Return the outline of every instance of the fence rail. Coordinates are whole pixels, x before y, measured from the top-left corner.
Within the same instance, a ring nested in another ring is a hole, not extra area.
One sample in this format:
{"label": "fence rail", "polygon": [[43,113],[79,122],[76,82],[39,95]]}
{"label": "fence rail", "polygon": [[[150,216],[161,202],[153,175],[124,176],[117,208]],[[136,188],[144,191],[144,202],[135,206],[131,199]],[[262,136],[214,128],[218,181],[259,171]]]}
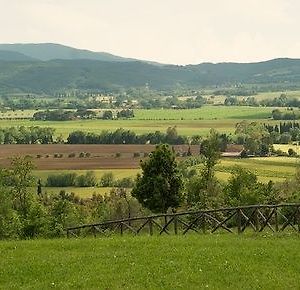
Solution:
{"label": "fence rail", "polygon": [[282,232],[288,228],[296,232],[300,232],[300,204],[259,205],[255,205],[214,209],[173,213],[171,214],[163,214],[117,220],[91,224],[87,224],[66,228],[67,237],[76,236],[74,237],[92,235],[96,236],[101,234],[105,236],[115,233],[122,235],[126,232],[136,235],[147,233],[151,235],[174,234],[186,234],[190,232],[205,233],[213,233],[223,231],[241,234],[249,230],[257,232],[261,232],[267,229],[273,232]]}

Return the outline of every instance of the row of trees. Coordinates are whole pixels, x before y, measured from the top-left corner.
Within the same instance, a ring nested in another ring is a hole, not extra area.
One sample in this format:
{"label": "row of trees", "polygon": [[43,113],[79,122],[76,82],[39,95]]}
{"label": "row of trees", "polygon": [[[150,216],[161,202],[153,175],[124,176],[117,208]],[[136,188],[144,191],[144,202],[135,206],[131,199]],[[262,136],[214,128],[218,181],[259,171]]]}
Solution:
{"label": "row of trees", "polygon": [[288,109],[283,111],[278,109],[273,110],[272,112],[272,116],[274,120],[296,120],[300,119],[300,110],[296,111],[292,108],[290,108]]}
{"label": "row of trees", "polygon": [[55,129],[48,127],[30,126],[32,127],[19,126],[21,127],[0,128],[0,144],[52,144],[54,141],[54,135]]}
{"label": "row of trees", "polygon": [[116,114],[109,110],[104,111],[102,115],[100,115],[96,111],[84,109],[79,109],[75,111],[71,111],[65,110],[59,109],[61,110],[53,110],[39,111],[35,113],[34,113],[32,118],[33,120],[52,121],[68,121],[82,119],[106,119],[104,120],[110,119],[129,118],[133,118],[134,114],[133,110],[128,109],[124,109],[116,112]]}
{"label": "row of trees", "polygon": [[75,173],[50,174],[47,178],[45,185],[47,187],[93,187],[97,186],[102,187],[111,187],[132,188],[134,181],[130,178],[115,179],[115,178],[112,172],[107,172],[98,180],[96,176],[94,171],[87,171],[85,174],[79,175]]}
{"label": "row of trees", "polygon": [[188,139],[184,136],[178,135],[176,127],[169,127],[165,133],[158,131],[153,133],[149,133],[138,135],[133,131],[120,128],[112,132],[108,131],[103,131],[99,134],[93,133],[89,133],[82,131],[76,131],[69,134],[67,141],[70,144],[156,144],[165,143],[174,145],[177,144],[186,144]]}
{"label": "row of trees", "polygon": [[256,106],[275,107],[300,107],[300,100],[297,98],[288,98],[286,94],[282,94],[278,97],[259,100],[252,96],[245,97],[241,99],[236,96],[243,96],[238,94],[237,94],[235,95],[230,95],[226,97],[224,101],[224,105],[229,106],[253,106],[258,107]]}

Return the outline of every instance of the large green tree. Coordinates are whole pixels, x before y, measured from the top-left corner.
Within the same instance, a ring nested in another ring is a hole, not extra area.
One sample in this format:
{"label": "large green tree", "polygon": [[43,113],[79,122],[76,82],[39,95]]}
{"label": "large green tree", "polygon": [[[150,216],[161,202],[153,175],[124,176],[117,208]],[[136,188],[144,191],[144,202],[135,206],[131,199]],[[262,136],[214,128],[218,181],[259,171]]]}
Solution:
{"label": "large green tree", "polygon": [[141,162],[142,174],[137,176],[136,184],[132,191],[132,195],[145,207],[156,213],[163,212],[163,213],[167,212],[168,208],[176,208],[179,206],[182,199],[182,190],[183,184],[181,176],[178,169],[174,154],[167,145],[158,145],[154,151],[152,152],[147,160]]}

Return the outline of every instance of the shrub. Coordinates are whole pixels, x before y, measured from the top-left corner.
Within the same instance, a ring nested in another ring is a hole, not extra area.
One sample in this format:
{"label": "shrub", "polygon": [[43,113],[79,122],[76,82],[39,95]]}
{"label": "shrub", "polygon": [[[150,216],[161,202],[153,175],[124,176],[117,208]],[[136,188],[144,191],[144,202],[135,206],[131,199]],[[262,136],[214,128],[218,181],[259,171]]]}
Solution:
{"label": "shrub", "polygon": [[121,153],[119,152],[118,151],[115,155],[116,159],[117,158],[121,157]]}
{"label": "shrub", "polygon": [[116,181],[115,184],[116,187],[125,188],[131,188],[133,187],[135,183],[133,179],[129,177],[126,177],[122,179]]}
{"label": "shrub", "polygon": [[138,152],[134,152],[133,157],[135,158],[140,157],[140,153]]}
{"label": "shrub", "polygon": [[84,152],[80,152],[79,154],[79,158],[84,158],[85,157],[85,153]]}
{"label": "shrub", "polygon": [[100,180],[100,186],[105,187],[113,187],[114,185],[114,176],[112,172],[108,172],[104,174],[103,175]]}
{"label": "shrub", "polygon": [[80,187],[92,187],[97,185],[96,177],[94,171],[87,171],[85,175],[81,175],[76,178],[76,185]]}
{"label": "shrub", "polygon": [[67,173],[65,174],[59,174],[49,175],[46,182],[46,186],[49,187],[64,187],[75,186],[76,184],[77,173]]}
{"label": "shrub", "polygon": [[74,158],[76,155],[76,153],[72,152],[74,153],[71,153],[67,156],[70,158]]}
{"label": "shrub", "polygon": [[291,156],[295,156],[298,154],[291,148],[289,148],[288,151],[288,155]]}

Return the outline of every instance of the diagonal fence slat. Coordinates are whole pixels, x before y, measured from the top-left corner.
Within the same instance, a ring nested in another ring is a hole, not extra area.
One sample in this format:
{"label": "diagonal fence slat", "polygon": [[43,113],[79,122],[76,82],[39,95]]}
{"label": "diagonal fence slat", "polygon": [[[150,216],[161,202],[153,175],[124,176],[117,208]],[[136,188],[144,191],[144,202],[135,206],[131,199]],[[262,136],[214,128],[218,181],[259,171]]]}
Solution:
{"label": "diagonal fence slat", "polygon": [[218,230],[222,229],[230,233],[238,232],[240,235],[248,228],[252,229],[257,232],[261,232],[268,228],[273,232],[284,231],[288,228],[300,232],[300,204],[293,204],[263,205],[255,205],[193,211],[181,212],[169,214],[163,214],[141,217],[137,217],[117,220],[91,224],[87,224],[66,228],[67,237],[76,237],[90,235],[96,237],[98,233],[102,236],[108,236],[112,234],[131,234],[138,235],[144,233],[151,235],[158,234],[158,235],[167,234],[186,234],[190,232],[203,233],[207,232],[214,233]]}

